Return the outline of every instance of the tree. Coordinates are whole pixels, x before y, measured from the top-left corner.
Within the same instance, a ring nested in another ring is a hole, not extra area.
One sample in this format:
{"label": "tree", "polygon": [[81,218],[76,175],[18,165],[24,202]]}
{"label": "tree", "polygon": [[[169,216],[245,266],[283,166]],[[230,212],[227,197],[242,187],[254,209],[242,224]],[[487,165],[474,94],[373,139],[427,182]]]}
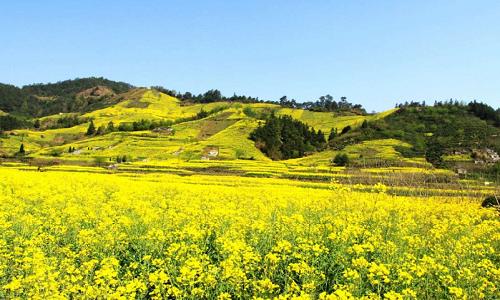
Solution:
{"label": "tree", "polygon": [[23,142],[20,146],[19,151],[18,153],[22,155],[23,155],[25,154],[25,150]]}
{"label": "tree", "polygon": [[324,148],[325,143],[326,145],[326,140],[324,134],[321,130],[318,130],[318,131],[315,138],[316,143],[317,147],[322,148]]}
{"label": "tree", "polygon": [[434,166],[440,168],[438,167],[443,167],[444,162],[442,156],[443,152],[435,147],[430,147],[426,150],[425,155],[426,161],[430,163]]}
{"label": "tree", "polygon": [[317,132],[304,123],[294,119],[290,116],[286,115],[277,117],[272,113],[267,119],[265,125],[260,126],[251,133],[250,138],[255,141],[255,145],[271,159],[276,160],[302,157],[307,152],[320,150],[324,149],[326,142],[323,132],[320,130]]}
{"label": "tree", "polygon": [[3,116],[0,116],[0,130],[11,130],[13,129],[30,127],[33,126],[26,120],[20,117],[15,117],[11,115],[7,115]]}
{"label": "tree", "polygon": [[361,128],[365,129],[368,128],[368,121],[365,119],[362,124],[361,127]]}
{"label": "tree", "polygon": [[279,100],[280,105],[284,107],[288,105],[288,100],[286,95],[284,96],[282,96]]}
{"label": "tree", "polygon": [[202,108],[197,114],[196,117],[197,119],[201,119],[205,118],[210,114]]}
{"label": "tree", "polygon": [[243,113],[246,115],[253,118],[257,118],[258,116],[258,115],[250,106],[246,106],[245,108],[244,106]]}
{"label": "tree", "polygon": [[94,163],[98,166],[100,167],[101,166],[106,162],[106,158],[101,156],[98,156],[94,158]]}
{"label": "tree", "polygon": [[500,115],[499,110],[496,110],[492,107],[486,104],[478,102],[474,100],[474,101],[469,103],[468,106],[468,110],[476,116],[484,120],[492,122],[495,126],[500,127]]}
{"label": "tree", "polygon": [[106,131],[109,132],[114,132],[115,130],[114,123],[111,121],[110,121],[107,126],[107,127]]}
{"label": "tree", "polygon": [[342,135],[350,131],[351,130],[351,126],[349,125],[345,127],[344,127],[341,132],[341,136]]}
{"label": "tree", "polygon": [[337,135],[337,128],[332,128],[329,135],[328,140],[328,141],[332,141]]}
{"label": "tree", "polygon": [[34,123],[34,127],[35,129],[39,129],[41,125],[40,122],[39,118],[38,120],[37,118]]}
{"label": "tree", "polygon": [[496,196],[489,196],[485,198],[482,203],[481,206],[485,208],[492,207],[497,207],[497,209],[500,209],[500,198]]}
{"label": "tree", "polygon": [[94,135],[96,133],[96,129],[94,124],[93,121],[94,120],[91,120],[87,130],[86,135],[89,136]]}
{"label": "tree", "polygon": [[442,157],[444,154],[444,145],[441,144],[437,138],[433,137],[427,140],[427,147],[425,153],[425,157],[427,162],[431,163],[434,167],[444,167],[444,161]]}
{"label": "tree", "polygon": [[335,165],[340,166],[344,166],[348,165],[349,161],[348,155],[344,153],[340,153],[336,155],[333,161]]}
{"label": "tree", "polygon": [[120,131],[133,131],[134,129],[133,124],[131,123],[125,122],[123,122],[119,124],[118,129]]}
{"label": "tree", "polygon": [[222,96],[220,91],[216,89],[212,89],[204,93],[202,97],[202,103],[208,103],[220,101],[222,100]]}

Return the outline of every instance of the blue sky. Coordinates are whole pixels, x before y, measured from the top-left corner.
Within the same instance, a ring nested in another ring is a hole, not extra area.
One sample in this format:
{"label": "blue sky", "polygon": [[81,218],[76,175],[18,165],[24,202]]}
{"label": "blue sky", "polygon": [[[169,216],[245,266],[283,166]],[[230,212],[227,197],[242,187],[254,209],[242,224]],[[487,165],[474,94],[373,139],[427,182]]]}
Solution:
{"label": "blue sky", "polygon": [[377,111],[392,107],[397,102],[408,100],[477,99],[500,107],[500,1],[274,1],[1,1],[0,6],[0,82],[22,85],[37,82],[51,82],[78,77],[101,76],[142,86],[160,85],[181,91],[203,92],[216,87],[228,96],[234,93],[275,100],[284,95],[302,101],[311,100],[328,93],[337,98],[345,96],[351,101]]}

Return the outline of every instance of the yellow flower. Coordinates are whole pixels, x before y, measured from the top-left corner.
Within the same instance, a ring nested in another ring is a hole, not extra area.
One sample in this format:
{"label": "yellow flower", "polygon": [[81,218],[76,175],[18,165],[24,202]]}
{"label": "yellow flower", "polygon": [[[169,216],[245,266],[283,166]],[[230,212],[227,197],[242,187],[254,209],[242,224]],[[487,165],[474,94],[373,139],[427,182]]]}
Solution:
{"label": "yellow flower", "polygon": [[9,290],[14,291],[18,290],[22,288],[22,280],[18,278],[14,278],[12,281],[7,284],[3,286],[3,288]]}
{"label": "yellow flower", "polygon": [[232,298],[230,294],[226,292],[222,292],[224,293],[219,294],[217,298],[219,300],[231,300]]}
{"label": "yellow flower", "polygon": [[349,280],[356,280],[360,278],[360,276],[359,274],[356,270],[348,269],[344,271],[343,276],[344,277]]}
{"label": "yellow flower", "polygon": [[466,299],[466,296],[461,288],[455,287],[449,287],[449,293],[455,297],[461,299]]}
{"label": "yellow flower", "polygon": [[403,295],[400,294],[394,291],[390,291],[384,294],[384,299],[391,300],[404,300]]}

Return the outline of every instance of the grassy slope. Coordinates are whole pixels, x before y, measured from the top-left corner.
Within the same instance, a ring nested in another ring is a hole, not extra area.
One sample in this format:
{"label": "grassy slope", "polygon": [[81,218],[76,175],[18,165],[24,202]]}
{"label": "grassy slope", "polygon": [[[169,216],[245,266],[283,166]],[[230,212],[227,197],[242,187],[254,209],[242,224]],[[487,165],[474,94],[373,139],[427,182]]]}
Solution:
{"label": "grassy slope", "polygon": [[265,156],[255,147],[253,142],[247,138],[249,135],[258,125],[257,120],[246,118],[240,120],[234,124],[203,141],[192,144],[187,147],[188,153],[203,153],[206,148],[215,147],[219,149],[219,158],[226,159],[246,158],[248,159],[252,158],[258,160],[270,160]]}
{"label": "grassy slope", "polygon": [[328,134],[332,128],[336,128],[340,132],[344,127],[349,126],[355,128],[361,126],[364,120],[370,121],[382,118],[396,111],[398,109],[393,109],[377,114],[364,116],[360,115],[344,116],[336,116],[330,112],[314,112],[305,110],[284,108],[279,110],[278,114],[290,115],[313,127],[317,130],[319,129]]}
{"label": "grassy slope", "polygon": [[364,160],[383,160],[391,162],[400,162],[424,166],[428,166],[428,165],[423,158],[415,158],[411,159],[403,157],[396,149],[397,146],[402,146],[409,147],[410,145],[399,140],[395,139],[379,139],[377,140],[365,141],[358,144],[351,145],[340,151],[328,150],[311,155],[306,157],[290,160],[288,162],[309,166],[316,165],[324,165],[330,163],[331,159],[335,157],[336,154],[341,153],[347,153],[351,160],[355,160],[361,162]]}

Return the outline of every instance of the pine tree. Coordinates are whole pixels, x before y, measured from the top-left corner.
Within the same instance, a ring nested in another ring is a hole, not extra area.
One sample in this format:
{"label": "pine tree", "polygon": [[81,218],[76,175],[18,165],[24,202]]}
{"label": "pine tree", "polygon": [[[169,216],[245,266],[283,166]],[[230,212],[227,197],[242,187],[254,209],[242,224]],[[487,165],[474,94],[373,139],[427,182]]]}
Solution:
{"label": "pine tree", "polygon": [[25,151],[24,144],[21,144],[19,150],[19,154],[24,155],[25,153]]}
{"label": "pine tree", "polygon": [[350,131],[351,130],[351,126],[349,125],[345,127],[344,127],[341,132],[342,135]]}
{"label": "pine tree", "polygon": [[332,130],[330,132],[328,139],[328,141],[332,141],[337,135],[337,128],[332,128]]}
{"label": "pine tree", "polygon": [[114,123],[111,121],[110,121],[107,126],[107,132],[114,132],[115,130]]}
{"label": "pine tree", "polygon": [[320,150],[324,149],[326,142],[324,134],[321,130],[316,131],[305,124],[287,115],[277,117],[272,113],[268,118],[265,125],[259,127],[251,133],[250,138],[256,142],[256,146],[259,148],[273,160],[285,159],[301,157],[307,152]]}
{"label": "pine tree", "polygon": [[368,123],[366,119],[365,119],[362,124],[361,127],[361,128],[365,129],[368,128]]}
{"label": "pine tree", "polygon": [[96,133],[96,129],[94,124],[93,121],[94,120],[91,120],[89,126],[87,130],[86,135],[90,136],[95,134]]}
{"label": "pine tree", "polygon": [[324,134],[321,130],[318,130],[316,138],[318,145],[321,145],[326,143],[326,140]]}

